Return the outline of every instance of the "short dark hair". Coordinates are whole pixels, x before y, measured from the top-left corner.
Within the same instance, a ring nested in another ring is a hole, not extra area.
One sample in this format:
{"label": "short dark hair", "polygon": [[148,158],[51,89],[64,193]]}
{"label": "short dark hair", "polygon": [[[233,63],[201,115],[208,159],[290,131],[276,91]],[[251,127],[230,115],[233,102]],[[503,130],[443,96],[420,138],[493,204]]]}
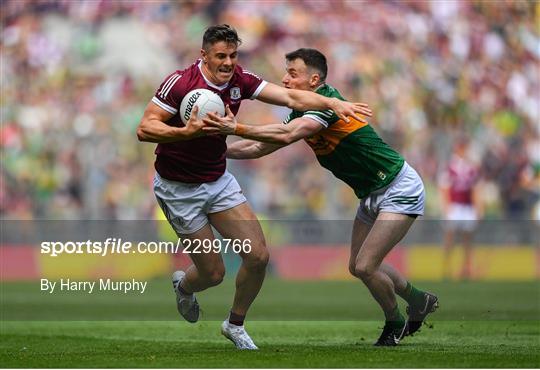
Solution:
{"label": "short dark hair", "polygon": [[292,61],[296,59],[302,59],[307,66],[316,69],[320,75],[320,79],[323,83],[326,79],[328,70],[326,57],[319,51],[315,49],[305,48],[300,48],[285,55],[286,61]]}
{"label": "short dark hair", "polygon": [[242,43],[242,42],[238,35],[236,30],[228,24],[221,24],[219,25],[211,26],[207,28],[203,36],[202,48],[206,50],[210,46],[218,42],[223,41],[227,43],[232,43],[237,46]]}

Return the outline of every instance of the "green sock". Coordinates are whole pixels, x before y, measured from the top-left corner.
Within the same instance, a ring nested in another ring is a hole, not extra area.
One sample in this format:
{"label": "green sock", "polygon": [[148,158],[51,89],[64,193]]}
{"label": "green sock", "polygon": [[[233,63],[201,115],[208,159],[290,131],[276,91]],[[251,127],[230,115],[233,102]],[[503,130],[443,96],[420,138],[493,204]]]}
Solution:
{"label": "green sock", "polygon": [[422,291],[417,289],[409,282],[407,282],[407,285],[404,292],[403,297],[410,305],[422,305],[424,302],[424,296],[425,292]]}
{"label": "green sock", "polygon": [[405,320],[404,316],[400,313],[397,303],[395,307],[395,308],[390,311],[386,312],[385,313],[386,321],[388,322],[392,322],[403,323]]}

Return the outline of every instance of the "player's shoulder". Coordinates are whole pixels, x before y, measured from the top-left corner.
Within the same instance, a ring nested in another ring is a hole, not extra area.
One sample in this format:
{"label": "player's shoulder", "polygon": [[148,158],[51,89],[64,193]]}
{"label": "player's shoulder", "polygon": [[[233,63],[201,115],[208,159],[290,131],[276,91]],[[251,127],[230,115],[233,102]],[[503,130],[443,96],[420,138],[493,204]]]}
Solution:
{"label": "player's shoulder", "polygon": [[333,97],[337,98],[341,100],[345,100],[341,94],[336,88],[331,85],[327,83],[325,83],[319,87],[315,92],[321,95],[328,97]]}
{"label": "player's shoulder", "polygon": [[178,69],[168,74],[163,80],[160,87],[159,92],[163,94],[165,91],[169,92],[178,90],[179,88],[183,88],[190,87],[187,85],[193,85],[198,79],[202,78],[200,75],[198,64],[198,60],[191,65],[186,68],[182,69]]}
{"label": "player's shoulder", "polygon": [[196,62],[184,69],[178,69],[169,74],[163,79],[152,100],[155,103],[164,109],[173,114],[177,112],[177,107],[185,94],[196,86],[200,79],[198,68],[198,60]]}
{"label": "player's shoulder", "polygon": [[250,78],[255,78],[261,80],[263,80],[260,76],[253,72],[249,70],[242,67],[241,65],[237,64],[235,67],[235,73],[236,77],[241,79]]}
{"label": "player's shoulder", "polygon": [[190,78],[197,75],[199,71],[199,67],[198,66],[199,60],[198,60],[193,63],[187,67],[183,69],[177,69],[170,73],[165,77],[165,81],[169,80],[174,77],[177,79],[184,78],[184,79],[189,78]]}

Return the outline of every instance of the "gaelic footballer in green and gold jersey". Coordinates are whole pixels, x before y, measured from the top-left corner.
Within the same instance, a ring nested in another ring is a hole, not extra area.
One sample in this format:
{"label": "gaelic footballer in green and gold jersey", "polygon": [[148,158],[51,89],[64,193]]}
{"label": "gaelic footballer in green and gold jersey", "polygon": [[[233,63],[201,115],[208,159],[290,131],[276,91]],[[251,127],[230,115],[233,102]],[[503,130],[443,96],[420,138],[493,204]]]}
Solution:
{"label": "gaelic footballer in green and gold jersey", "polygon": [[[360,201],[354,222],[349,265],[349,271],[366,285],[385,314],[386,321],[382,333],[374,345],[380,346],[395,346],[407,335],[417,332],[427,315],[438,307],[438,299],[435,295],[416,289],[394,267],[382,262],[387,254],[406,234],[417,216],[423,214],[425,193],[421,178],[411,166],[407,164],[401,155],[384,143],[362,116],[339,118],[329,110],[292,111],[282,124],[258,125],[244,125],[237,122],[230,109],[226,108],[227,116],[222,118],[210,113],[204,121],[207,126],[204,130],[209,133],[233,134],[250,140],[241,140],[230,145],[227,150],[227,157],[235,159],[258,158],[301,139],[305,140],[314,151],[320,164],[353,188]],[[313,49],[299,49],[286,55],[286,73],[282,81],[286,88],[312,91],[337,101],[344,100],[337,90],[326,83],[327,68],[326,59],[322,53]],[[396,293],[409,304],[407,320],[399,311]]]}
{"label": "gaelic footballer in green and gold jersey", "polygon": [[[346,183],[353,189],[358,198],[362,198],[374,191],[383,188],[392,182],[404,165],[404,158],[384,142],[377,134],[370,125],[353,118],[348,123],[338,117],[330,110],[324,111],[308,111],[304,112],[292,111],[283,123],[287,124],[293,120],[300,117],[310,118],[320,123],[324,128],[315,134],[304,139],[314,152],[320,164]],[[330,85],[325,83],[317,88],[315,92],[328,97],[332,97],[344,100],[338,91]]]}

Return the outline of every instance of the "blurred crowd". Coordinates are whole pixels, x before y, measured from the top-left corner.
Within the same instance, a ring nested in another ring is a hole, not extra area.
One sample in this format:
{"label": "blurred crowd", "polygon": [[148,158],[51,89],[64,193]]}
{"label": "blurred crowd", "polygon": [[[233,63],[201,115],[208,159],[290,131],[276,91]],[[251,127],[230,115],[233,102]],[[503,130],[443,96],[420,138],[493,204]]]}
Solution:
{"label": "blurred crowd", "polygon": [[[1,2],[1,134],[0,211],[3,219],[154,219],[157,206],[150,186],[153,174],[154,144],[139,143],[134,132],[144,110],[163,78],[174,70],[185,68],[198,58],[203,31],[209,25],[225,22],[234,26],[242,39],[239,64],[268,80],[279,84],[284,71],[284,54],[300,47],[317,48],[328,56],[329,80],[348,100],[368,102],[375,113],[371,123],[383,138],[405,156],[424,178],[427,192],[427,218],[442,217],[437,183],[452,151],[453,142],[462,135],[471,139],[467,155],[480,166],[485,217],[496,219],[530,219],[539,217],[540,161],[540,2],[530,1],[227,1],[40,1],[6,0]],[[249,161],[229,161],[229,170],[236,175],[254,209],[264,218],[352,219],[358,203],[351,190],[318,165],[306,144],[297,143],[264,159]],[[245,102],[239,113],[242,122],[260,124],[281,122],[289,110],[256,102]]]}

